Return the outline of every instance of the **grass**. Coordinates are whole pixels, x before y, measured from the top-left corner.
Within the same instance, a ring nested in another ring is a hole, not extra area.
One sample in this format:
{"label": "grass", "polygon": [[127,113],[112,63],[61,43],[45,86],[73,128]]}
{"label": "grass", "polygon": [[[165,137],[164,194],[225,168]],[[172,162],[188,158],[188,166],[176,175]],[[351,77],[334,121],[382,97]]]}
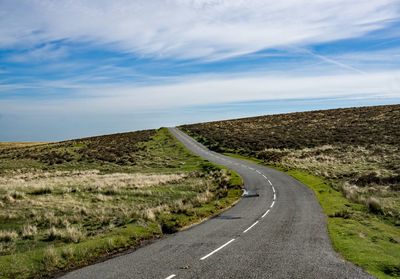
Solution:
{"label": "grass", "polygon": [[[137,247],[146,241],[177,231],[218,213],[231,205],[240,197],[242,181],[238,175],[223,168],[213,165],[192,154],[165,129],[160,130],[121,134],[40,145],[6,148],[0,156],[0,278],[27,278],[48,276],[66,270],[91,263],[99,259],[124,250]],[[119,147],[129,154],[124,161],[118,160],[120,155]]]}
{"label": "grass", "polygon": [[13,148],[28,147],[38,145],[46,144],[46,142],[0,142],[0,150],[5,149]]}
{"label": "grass", "polygon": [[213,150],[281,169],[315,190],[318,198],[328,217],[329,233],[335,249],[347,259],[359,265],[380,278],[391,278],[400,277],[400,243],[399,238],[400,226],[400,105],[342,109],[284,114],[205,123],[181,126],[181,128]]}

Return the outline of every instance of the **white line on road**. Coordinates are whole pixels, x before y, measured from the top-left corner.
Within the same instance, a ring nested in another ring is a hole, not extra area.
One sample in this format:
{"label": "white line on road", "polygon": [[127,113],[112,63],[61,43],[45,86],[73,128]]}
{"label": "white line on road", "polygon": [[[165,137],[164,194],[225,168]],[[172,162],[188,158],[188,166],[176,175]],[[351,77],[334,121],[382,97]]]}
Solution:
{"label": "white line on road", "polygon": [[245,233],[250,230],[250,229],[256,225],[258,225],[256,224],[260,221],[257,221],[254,223],[249,227],[245,230],[242,232]]}
{"label": "white line on road", "polygon": [[268,214],[270,210],[268,209],[262,216],[261,218],[263,218]]}
{"label": "white line on road", "polygon": [[272,187],[273,192],[275,195],[275,189],[276,188]]}
{"label": "white line on road", "polygon": [[274,206],[275,202],[276,201],[273,201],[270,207],[271,208]]}
{"label": "white line on road", "polygon": [[164,279],[170,279],[175,277],[177,275],[173,274],[169,276]]}
{"label": "white line on road", "polygon": [[276,194],[274,193],[273,199],[275,202],[276,198]]}
{"label": "white line on road", "polygon": [[270,180],[268,180],[269,183],[272,187],[272,184]]}
{"label": "white line on road", "polygon": [[262,173],[258,170],[255,171],[260,174]]}
{"label": "white line on road", "polygon": [[217,252],[225,247],[235,240],[236,239],[231,239],[231,240],[227,242],[221,246],[205,256],[200,259],[201,260],[203,260],[207,258]]}

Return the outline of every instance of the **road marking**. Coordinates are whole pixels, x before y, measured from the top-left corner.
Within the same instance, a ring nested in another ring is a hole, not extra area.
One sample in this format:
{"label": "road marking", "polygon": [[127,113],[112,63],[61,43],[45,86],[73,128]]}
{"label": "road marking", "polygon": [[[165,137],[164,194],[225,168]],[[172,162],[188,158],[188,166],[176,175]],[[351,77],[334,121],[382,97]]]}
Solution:
{"label": "road marking", "polygon": [[261,218],[263,218],[269,213],[270,209],[268,209],[262,216]]}
{"label": "road marking", "polygon": [[221,246],[205,256],[200,259],[200,260],[204,260],[215,253],[222,249],[234,241],[236,239],[232,239],[230,240]]}
{"label": "road marking", "polygon": [[254,223],[249,227],[245,230],[242,232],[245,233],[250,230],[250,229],[256,225],[258,225],[256,224],[260,221],[257,221]]}
{"label": "road marking", "polygon": [[275,188],[273,186],[272,189],[275,195]]}
{"label": "road marking", "polygon": [[262,173],[258,170],[255,171],[260,174]]}
{"label": "road marking", "polygon": [[272,184],[270,180],[268,180],[269,183],[272,187]]}
{"label": "road marking", "polygon": [[273,201],[270,207],[271,208],[274,206],[275,202],[276,201]]}
{"label": "road marking", "polygon": [[276,194],[274,193],[273,199],[275,202],[276,198]]}
{"label": "road marking", "polygon": [[173,274],[169,276],[164,279],[170,279],[175,277],[177,275]]}
{"label": "road marking", "polygon": [[249,168],[248,169],[253,170],[255,169],[251,167],[247,167]]}

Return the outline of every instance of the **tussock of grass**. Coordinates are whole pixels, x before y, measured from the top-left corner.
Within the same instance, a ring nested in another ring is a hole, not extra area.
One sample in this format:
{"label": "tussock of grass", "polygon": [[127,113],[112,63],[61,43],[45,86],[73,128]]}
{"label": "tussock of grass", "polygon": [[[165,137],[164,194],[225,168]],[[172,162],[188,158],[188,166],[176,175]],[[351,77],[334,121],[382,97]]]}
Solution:
{"label": "tussock of grass", "polygon": [[38,230],[36,226],[28,224],[22,227],[22,233],[21,233],[23,238],[28,239],[33,239],[37,233]]}
{"label": "tussock of grass", "polygon": [[57,229],[57,228],[53,226],[48,230],[47,235],[47,240],[51,241],[56,240],[61,240],[67,243],[71,242],[76,243],[80,242],[83,239],[84,235],[78,228],[67,225],[65,229]]}
{"label": "tussock of grass", "polygon": [[3,242],[10,242],[15,241],[18,237],[18,233],[14,231],[4,230],[6,231],[0,231],[0,241]]}

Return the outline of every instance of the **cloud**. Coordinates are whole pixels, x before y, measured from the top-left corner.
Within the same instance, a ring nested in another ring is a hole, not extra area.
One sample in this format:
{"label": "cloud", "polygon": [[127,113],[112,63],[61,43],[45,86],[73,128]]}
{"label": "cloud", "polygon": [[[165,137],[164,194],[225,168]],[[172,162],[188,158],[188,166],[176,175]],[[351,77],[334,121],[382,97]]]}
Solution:
{"label": "cloud", "polygon": [[186,59],[190,58],[211,59],[221,59],[251,53],[268,48],[277,48],[287,46],[300,46],[362,36],[369,32],[381,29],[398,19],[400,7],[398,0],[316,0],[312,1],[302,0],[273,1],[255,0],[162,0],[142,1],[122,0],[118,1],[100,0],[66,0],[48,1],[30,0],[26,1],[4,0],[0,2],[0,48],[25,48],[59,40],[66,40],[70,42],[82,42],[145,56],[153,57]]}
{"label": "cloud", "polygon": [[142,86],[126,85],[121,86],[115,85],[87,88],[76,92],[76,95],[67,97],[61,100],[57,99],[51,100],[6,100],[0,101],[0,110],[5,113],[52,115],[68,114],[72,113],[98,115],[96,114],[117,113],[148,112],[154,110],[161,110],[203,105],[239,102],[293,99],[332,98],[358,97],[363,98],[371,97],[378,98],[400,98],[400,71],[388,71],[386,72],[368,73],[361,75],[356,73],[350,74],[335,74],[315,76],[279,76],[268,74],[264,75],[260,74],[241,77],[229,76],[209,77],[211,76],[192,77],[173,84],[163,85]]}
{"label": "cloud", "polygon": [[11,55],[6,58],[6,62],[15,62],[19,63],[47,61],[52,60],[57,60],[61,58],[65,58],[67,55],[67,50],[63,47],[59,47],[53,44],[48,44],[43,46],[14,54]]}

